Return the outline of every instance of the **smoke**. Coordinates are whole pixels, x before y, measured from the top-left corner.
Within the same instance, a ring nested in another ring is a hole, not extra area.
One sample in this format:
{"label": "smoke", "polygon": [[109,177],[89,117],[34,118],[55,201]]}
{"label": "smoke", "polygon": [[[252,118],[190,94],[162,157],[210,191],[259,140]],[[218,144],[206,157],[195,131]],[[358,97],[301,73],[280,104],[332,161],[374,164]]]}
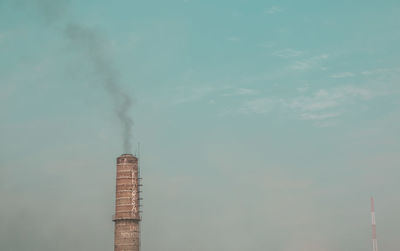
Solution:
{"label": "smoke", "polygon": [[36,0],[35,2],[38,8],[41,15],[41,17],[43,17],[47,24],[49,24],[53,23],[58,20],[65,15],[67,10],[70,3],[70,0]]}
{"label": "smoke", "polygon": [[100,78],[102,84],[112,99],[115,112],[121,124],[122,128],[123,148],[126,153],[130,153],[132,146],[131,140],[132,138],[132,133],[133,121],[129,114],[130,109],[132,105],[132,98],[125,92],[123,90],[119,80],[119,76],[118,72],[114,66],[113,62],[108,53],[105,39],[94,30],[78,24],[70,24],[66,26],[65,33],[68,38],[72,43],[73,48],[82,53],[92,64],[96,75]]}
{"label": "smoke", "polygon": [[62,28],[73,49],[78,52],[89,61],[92,65],[96,75],[100,80],[101,84],[110,96],[114,107],[114,112],[120,123],[122,128],[123,150],[127,153],[131,152],[132,146],[132,136],[133,120],[129,113],[133,102],[132,97],[126,92],[123,89],[119,79],[119,73],[114,65],[112,58],[109,54],[107,43],[107,39],[98,32],[83,25],[76,21],[65,25],[62,24],[66,16],[70,4],[70,0],[36,0],[35,2],[39,12],[44,19],[46,24],[53,24],[58,23]]}

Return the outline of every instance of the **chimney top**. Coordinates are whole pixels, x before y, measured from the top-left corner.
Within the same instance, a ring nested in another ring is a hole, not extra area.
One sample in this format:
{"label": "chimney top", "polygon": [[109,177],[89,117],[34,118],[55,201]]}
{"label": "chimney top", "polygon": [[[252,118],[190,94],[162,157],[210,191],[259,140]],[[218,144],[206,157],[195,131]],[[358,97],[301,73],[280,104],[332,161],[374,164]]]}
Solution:
{"label": "chimney top", "polygon": [[135,156],[131,154],[123,154],[117,158],[117,164],[124,163],[134,163],[138,161],[138,158]]}
{"label": "chimney top", "polygon": [[130,158],[134,158],[135,156],[131,154],[123,154],[119,157]]}

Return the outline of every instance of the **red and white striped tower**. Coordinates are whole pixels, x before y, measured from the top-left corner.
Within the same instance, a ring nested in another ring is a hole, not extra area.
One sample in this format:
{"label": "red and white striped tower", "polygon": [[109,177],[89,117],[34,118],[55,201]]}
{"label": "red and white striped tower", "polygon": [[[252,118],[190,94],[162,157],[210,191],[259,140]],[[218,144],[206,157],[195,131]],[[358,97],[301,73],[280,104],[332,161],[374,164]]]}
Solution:
{"label": "red and white striped tower", "polygon": [[372,235],[373,251],[378,251],[377,241],[376,236],[376,228],[375,215],[374,200],[372,196],[371,198],[371,209],[372,225]]}

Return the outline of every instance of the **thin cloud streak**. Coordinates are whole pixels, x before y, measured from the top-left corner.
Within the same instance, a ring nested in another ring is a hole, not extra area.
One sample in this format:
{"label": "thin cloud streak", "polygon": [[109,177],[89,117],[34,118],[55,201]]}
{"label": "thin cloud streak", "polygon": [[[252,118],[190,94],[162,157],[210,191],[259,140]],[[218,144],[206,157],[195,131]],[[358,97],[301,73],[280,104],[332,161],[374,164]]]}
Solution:
{"label": "thin cloud streak", "polygon": [[331,75],[331,78],[349,78],[355,76],[355,74],[351,72],[340,72],[342,73],[338,73]]}
{"label": "thin cloud streak", "polygon": [[[223,116],[237,114],[249,115],[254,114],[265,115],[275,112],[289,114],[289,117],[294,117],[300,120],[313,121],[315,126],[323,127],[336,125],[332,121],[332,119],[337,119],[346,113],[344,108],[357,102],[366,101],[378,95],[378,94],[369,89],[356,87],[349,85],[328,89],[320,89],[309,94],[305,90],[297,93],[301,95],[284,98],[279,98],[272,96],[264,96],[256,89],[225,86],[220,87],[216,86],[206,86],[199,88],[190,88],[182,87],[178,88],[179,95],[173,100],[173,105],[178,105],[197,102],[205,102],[209,104],[219,104],[223,107],[219,115]],[[224,102],[216,101],[224,97],[234,97],[237,104],[236,108],[231,106],[224,108]]]}
{"label": "thin cloud streak", "polygon": [[339,112],[335,113],[320,113],[322,114],[305,113],[301,114],[301,118],[305,120],[323,120],[332,118],[340,116],[341,113],[337,113]]}
{"label": "thin cloud streak", "polygon": [[271,15],[282,12],[283,11],[282,8],[281,8],[277,6],[273,6],[271,7],[265,11],[265,13]]}
{"label": "thin cloud streak", "polygon": [[320,67],[323,61],[329,58],[329,55],[327,54],[322,54],[317,56],[316,56],[306,59],[295,61],[290,67],[290,69],[298,71],[302,71],[311,70],[317,67]]}
{"label": "thin cloud streak", "polygon": [[174,89],[176,93],[172,103],[173,105],[177,105],[189,103],[198,102],[211,96],[214,104],[216,99],[219,97],[229,97],[248,96],[252,96],[258,94],[258,91],[254,89],[238,87],[224,86],[203,86],[199,88],[193,88],[184,86],[180,86]]}
{"label": "thin cloud streak", "polygon": [[248,96],[255,95],[259,92],[258,91],[253,89],[247,88],[233,88],[233,90],[227,93],[221,95],[224,96]]}
{"label": "thin cloud streak", "polygon": [[300,56],[305,53],[302,51],[297,50],[289,48],[281,50],[279,50],[274,52],[273,55],[282,58],[291,58]]}
{"label": "thin cloud streak", "polygon": [[[296,117],[301,120],[317,121],[316,126],[321,125],[321,121],[327,121],[338,118],[344,114],[343,109],[345,105],[349,105],[360,100],[367,100],[374,97],[374,93],[368,89],[358,88],[351,86],[343,86],[343,87],[331,89],[321,89],[309,95],[305,95],[288,98],[264,97],[258,97],[242,102],[237,110],[238,114],[267,114],[276,111],[287,111]],[[333,125],[337,123],[325,123],[324,126]]]}
{"label": "thin cloud streak", "polygon": [[391,73],[400,73],[400,68],[377,68],[375,69],[362,71],[361,74],[364,75],[368,76],[371,75],[375,75]]}
{"label": "thin cloud streak", "polygon": [[231,42],[240,42],[241,40],[241,38],[239,37],[228,37],[227,40]]}

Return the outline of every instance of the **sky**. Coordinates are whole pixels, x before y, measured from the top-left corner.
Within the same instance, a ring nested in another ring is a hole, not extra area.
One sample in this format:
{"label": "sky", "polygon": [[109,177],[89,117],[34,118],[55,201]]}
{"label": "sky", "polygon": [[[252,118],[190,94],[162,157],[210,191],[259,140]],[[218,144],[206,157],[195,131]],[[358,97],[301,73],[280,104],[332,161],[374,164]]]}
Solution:
{"label": "sky", "polygon": [[115,182],[115,158],[126,151],[138,154],[137,146],[140,142],[140,164],[143,180],[142,251],[225,251],[247,250],[304,251],[359,251],[372,250],[370,218],[370,196],[375,197],[378,244],[380,250],[398,250],[400,246],[399,234],[400,148],[400,26],[398,1],[329,1],[187,0],[153,1],[0,0],[0,251],[38,250],[65,251],[112,250]]}

